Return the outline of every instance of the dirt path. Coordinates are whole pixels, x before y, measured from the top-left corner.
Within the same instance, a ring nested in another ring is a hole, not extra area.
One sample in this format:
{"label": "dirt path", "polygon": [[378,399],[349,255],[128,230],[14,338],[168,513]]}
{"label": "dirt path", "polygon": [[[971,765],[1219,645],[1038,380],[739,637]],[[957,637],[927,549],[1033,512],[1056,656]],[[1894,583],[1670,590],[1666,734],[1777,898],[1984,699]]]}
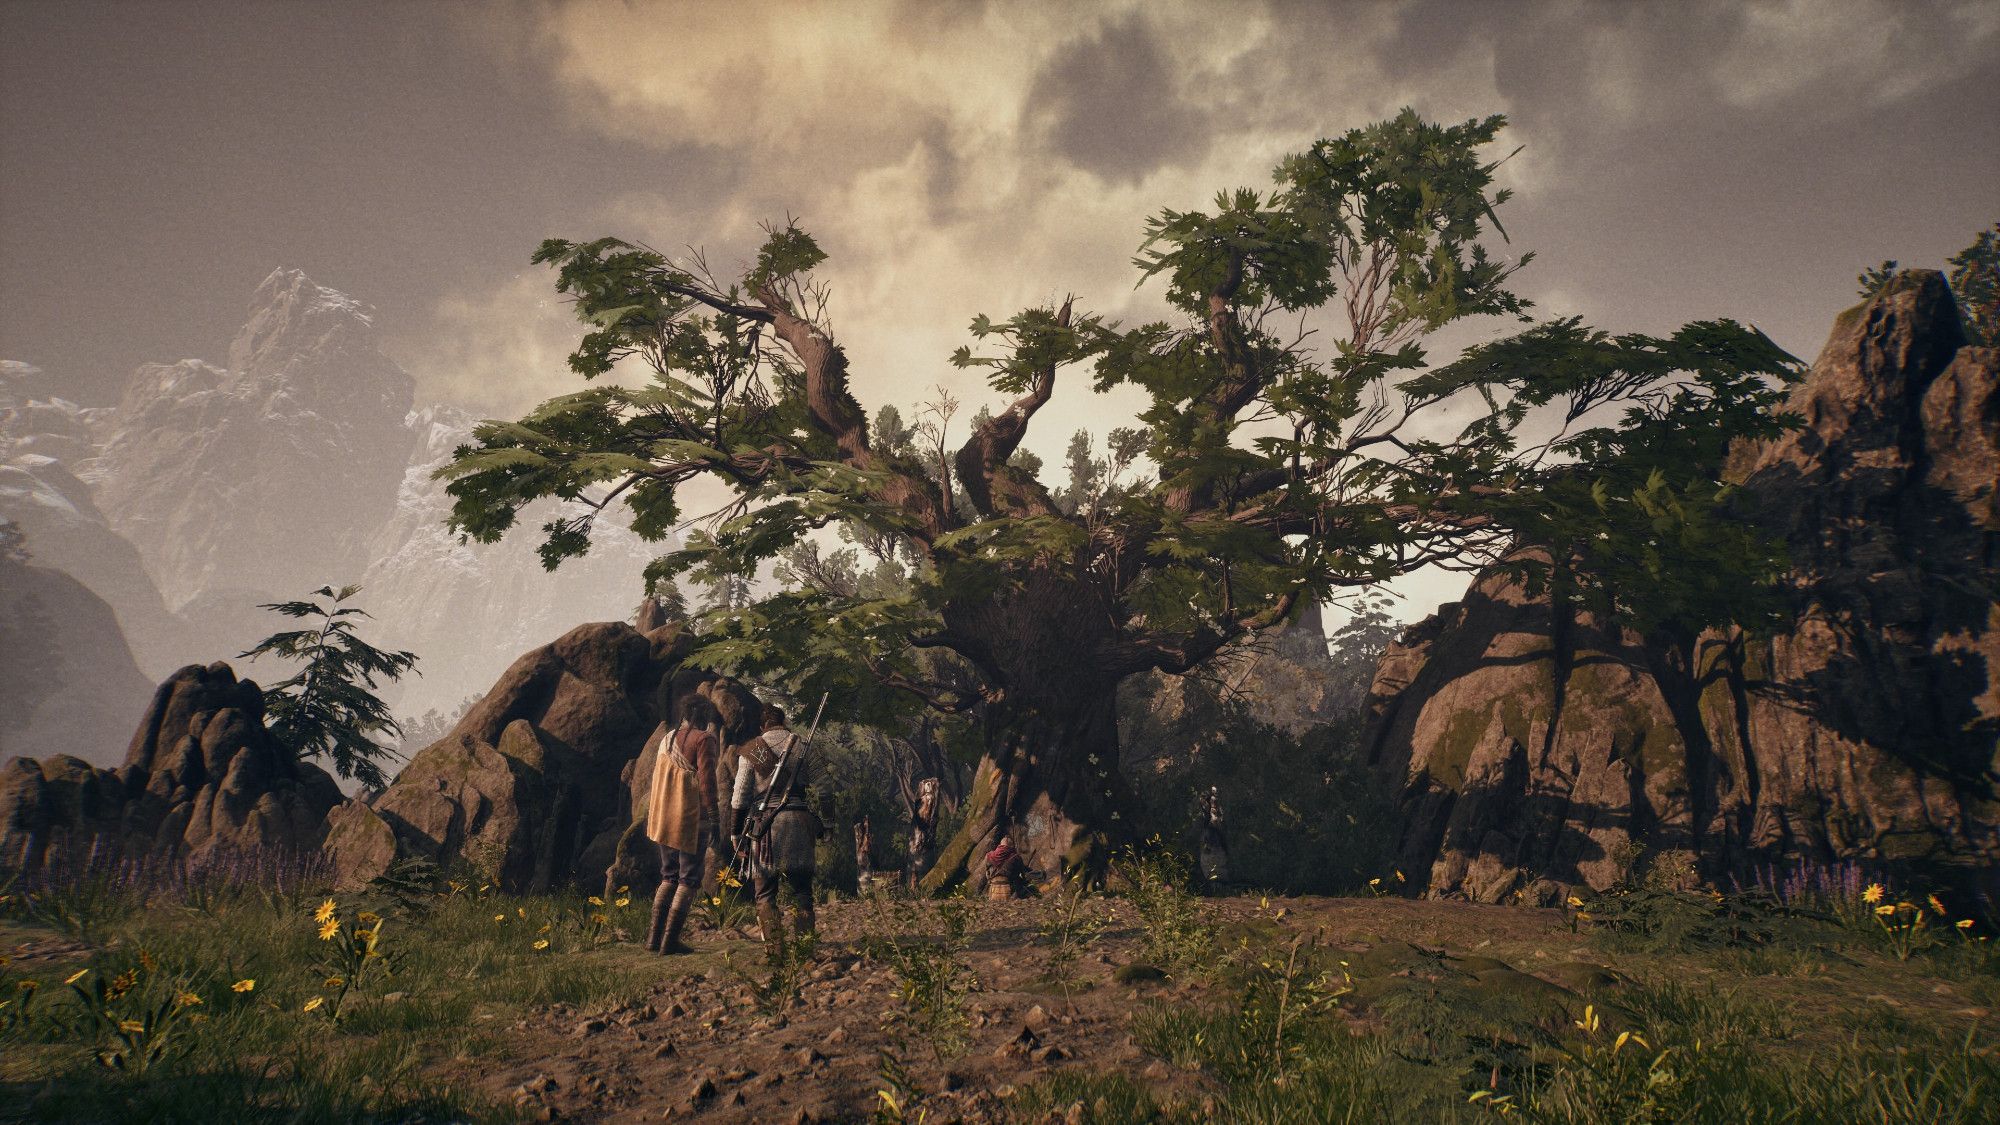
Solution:
{"label": "dirt path", "polygon": [[[777,1016],[760,1012],[737,970],[761,964],[761,946],[736,936],[695,933],[695,955],[660,960],[634,948],[630,956],[659,965],[661,979],[644,998],[612,1011],[579,1011],[563,1005],[535,1012],[506,1033],[505,1060],[461,1077],[546,1119],[585,1121],[819,1122],[865,1120],[876,1109],[899,1006],[896,978],[886,966],[861,956],[862,938],[881,918],[866,904],[841,902],[820,909],[821,945],[793,1006]],[[1046,982],[1046,950],[1034,941],[1041,904],[1023,901],[978,903],[974,942],[964,957],[979,982],[967,999],[969,1044],[942,1060],[924,1043],[903,1043],[896,1054],[934,1123],[1008,1121],[1008,1101],[1018,1089],[1063,1067],[1129,1068],[1159,1094],[1198,1103],[1205,1092],[1201,1078],[1146,1055],[1130,1035],[1131,1015],[1147,1003],[1198,1004],[1211,999],[1200,986],[1157,980],[1121,982],[1113,975],[1136,956],[1139,935],[1128,907],[1116,905],[1112,927],[1077,967],[1081,987],[1068,1002]],[[1399,900],[1319,900],[1261,905],[1257,899],[1224,899],[1208,904],[1214,926],[1324,930],[1326,940],[1359,950],[1384,941],[1435,940],[1449,921],[1462,931],[1467,907]],[[1481,907],[1483,942],[1577,944],[1546,912]]]}

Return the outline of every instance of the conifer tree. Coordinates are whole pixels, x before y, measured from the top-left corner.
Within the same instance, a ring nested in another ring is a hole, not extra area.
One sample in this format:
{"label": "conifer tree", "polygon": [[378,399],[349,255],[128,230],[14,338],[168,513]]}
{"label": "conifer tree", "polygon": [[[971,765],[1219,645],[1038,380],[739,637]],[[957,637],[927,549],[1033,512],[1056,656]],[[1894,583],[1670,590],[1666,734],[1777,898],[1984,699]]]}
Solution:
{"label": "conifer tree", "polygon": [[308,596],[332,600],[324,604],[302,600],[259,605],[289,618],[318,620],[317,626],[275,633],[239,656],[252,659],[267,655],[304,662],[293,676],[264,690],[267,727],[277,739],[302,758],[327,757],[338,774],[378,790],[388,783],[379,763],[399,756],[375,738],[400,739],[403,731],[375,692],[378,677],[392,683],[414,669],[419,659],[408,651],[390,652],[376,648],[356,636],[353,618],[368,616],[363,609],[343,604],[361,589],[357,584],[336,589],[325,585]]}

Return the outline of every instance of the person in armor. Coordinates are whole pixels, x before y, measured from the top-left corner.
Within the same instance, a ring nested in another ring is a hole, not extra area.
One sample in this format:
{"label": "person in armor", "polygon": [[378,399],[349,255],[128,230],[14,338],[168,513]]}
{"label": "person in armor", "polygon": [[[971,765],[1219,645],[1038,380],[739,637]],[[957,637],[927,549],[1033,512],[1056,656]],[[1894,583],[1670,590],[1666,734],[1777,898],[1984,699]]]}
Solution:
{"label": "person in armor", "polygon": [[801,935],[815,930],[813,883],[819,823],[808,802],[808,791],[813,780],[811,758],[803,752],[803,741],[787,727],[783,710],[767,704],[763,711],[763,734],[739,748],[739,762],[730,801],[735,820],[733,835],[741,841],[748,831],[749,862],[756,912],[765,943],[775,942],[784,932],[777,898],[781,881],[793,892],[796,930]]}
{"label": "person in armor", "polygon": [[654,899],[648,933],[648,949],[671,955],[692,952],[680,939],[693,899],[700,893],[703,876],[703,858],[718,828],[704,812],[715,807],[718,714],[708,699],[690,692],[679,700],[677,725],[670,732],[663,723],[652,738],[655,757],[647,809],[647,835],[659,849],[661,880]]}

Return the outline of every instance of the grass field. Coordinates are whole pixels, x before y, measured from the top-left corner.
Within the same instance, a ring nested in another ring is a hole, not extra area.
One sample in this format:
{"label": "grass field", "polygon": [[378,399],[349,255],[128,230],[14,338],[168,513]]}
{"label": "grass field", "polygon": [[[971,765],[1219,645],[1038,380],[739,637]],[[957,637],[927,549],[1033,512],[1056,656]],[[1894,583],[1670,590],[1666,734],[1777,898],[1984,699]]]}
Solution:
{"label": "grass field", "polygon": [[1138,864],[1107,895],[1080,891],[1012,902],[854,900],[822,906],[819,941],[775,965],[739,929],[730,903],[710,904],[692,956],[660,959],[635,945],[647,904],[624,896],[511,896],[464,882],[418,879],[342,896],[307,878],[285,886],[180,879],[165,888],[85,872],[29,889],[17,877],[0,904],[0,1116],[8,1120],[378,1122],[695,1119],[723,1121],[1465,1121],[1497,1116],[1535,1122],[1983,1122],[2000,1119],[2000,972],[1985,927],[1952,906],[1859,886],[1801,899],[1636,890],[1545,910],[1378,898],[1192,898]]}

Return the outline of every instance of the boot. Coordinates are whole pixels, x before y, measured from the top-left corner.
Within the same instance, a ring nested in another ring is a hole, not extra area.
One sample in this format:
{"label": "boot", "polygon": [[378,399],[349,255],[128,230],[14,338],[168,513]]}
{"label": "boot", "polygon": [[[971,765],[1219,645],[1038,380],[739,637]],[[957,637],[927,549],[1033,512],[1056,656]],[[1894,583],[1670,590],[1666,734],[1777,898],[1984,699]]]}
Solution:
{"label": "boot", "polygon": [[783,934],[781,915],[778,905],[774,902],[759,901],[756,905],[756,913],[761,931],[761,939],[765,944],[770,945],[782,940]]}
{"label": "boot", "polygon": [[648,931],[647,948],[652,952],[660,952],[666,928],[670,904],[675,892],[675,884],[663,881],[656,891],[651,912]]}
{"label": "boot", "polygon": [[811,899],[808,897],[795,904],[794,920],[795,932],[801,936],[816,932],[816,919],[814,906]]}
{"label": "boot", "polygon": [[658,948],[659,952],[670,955],[692,953],[693,949],[680,941],[695,893],[695,887],[682,885],[675,895],[668,910],[665,935]]}

